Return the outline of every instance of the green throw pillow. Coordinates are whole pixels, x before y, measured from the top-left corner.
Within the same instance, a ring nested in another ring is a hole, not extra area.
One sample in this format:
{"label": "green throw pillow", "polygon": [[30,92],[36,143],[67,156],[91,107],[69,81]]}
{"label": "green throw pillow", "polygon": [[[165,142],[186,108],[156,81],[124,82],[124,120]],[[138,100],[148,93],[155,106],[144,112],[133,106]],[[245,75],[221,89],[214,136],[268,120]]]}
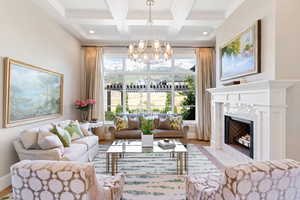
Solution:
{"label": "green throw pillow", "polygon": [[51,132],[59,137],[60,140],[64,146],[65,147],[70,147],[71,143],[71,137],[69,133],[67,132],[69,131],[67,131],[62,128],[58,126],[56,126],[51,130],[49,131]]}
{"label": "green throw pillow", "polygon": [[73,141],[74,140],[79,139],[83,137],[84,137],[84,136],[80,128],[77,124],[72,124],[68,125],[66,128],[65,126],[65,130],[67,130],[70,135]]}

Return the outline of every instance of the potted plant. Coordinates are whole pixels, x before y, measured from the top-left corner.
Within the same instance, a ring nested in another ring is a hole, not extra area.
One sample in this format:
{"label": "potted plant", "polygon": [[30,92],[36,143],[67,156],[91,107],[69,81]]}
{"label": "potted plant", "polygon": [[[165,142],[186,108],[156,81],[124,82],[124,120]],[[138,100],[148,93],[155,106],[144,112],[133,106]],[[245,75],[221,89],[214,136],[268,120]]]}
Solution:
{"label": "potted plant", "polygon": [[91,108],[96,102],[97,101],[92,99],[88,99],[86,100],[77,100],[74,105],[76,109],[80,110],[81,112],[81,119],[83,122],[88,121],[88,118],[89,112]]}
{"label": "potted plant", "polygon": [[153,120],[147,120],[143,119],[142,122],[142,128],[141,126],[142,132],[142,146],[145,147],[153,147],[153,131],[152,133],[153,125]]}

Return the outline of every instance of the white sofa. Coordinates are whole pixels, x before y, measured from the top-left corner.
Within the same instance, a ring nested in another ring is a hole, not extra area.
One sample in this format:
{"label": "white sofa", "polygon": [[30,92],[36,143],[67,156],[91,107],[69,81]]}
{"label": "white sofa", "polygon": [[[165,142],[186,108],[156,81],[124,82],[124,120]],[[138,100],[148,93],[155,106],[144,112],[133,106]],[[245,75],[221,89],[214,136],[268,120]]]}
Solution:
{"label": "white sofa", "polygon": [[[38,135],[40,130],[44,130],[46,129],[51,130],[55,124],[47,124],[47,125],[42,126],[26,130],[24,130],[21,136],[13,143],[20,160],[47,160],[68,161],[87,162],[92,161],[97,154],[98,150],[98,140],[99,142],[98,136],[92,135],[88,136],[72,141],[70,147],[56,148],[51,149],[47,150],[43,150],[38,147],[38,145],[34,145],[30,148],[26,148],[23,142],[25,136],[25,140],[32,140],[31,143],[37,143]],[[66,125],[72,121],[68,120],[57,123],[56,124]],[[28,133],[28,136],[25,134]]]}

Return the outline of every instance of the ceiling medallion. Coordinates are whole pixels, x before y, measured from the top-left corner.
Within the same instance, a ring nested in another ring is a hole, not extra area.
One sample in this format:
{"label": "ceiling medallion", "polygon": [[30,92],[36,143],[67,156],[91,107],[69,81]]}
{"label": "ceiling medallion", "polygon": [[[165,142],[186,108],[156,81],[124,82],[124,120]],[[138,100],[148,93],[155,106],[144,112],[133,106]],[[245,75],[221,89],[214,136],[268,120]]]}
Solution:
{"label": "ceiling medallion", "polygon": [[[158,40],[140,40],[138,41],[130,44],[128,48],[129,48],[128,53],[128,57],[132,60],[136,62],[142,62],[146,63],[151,62],[158,62],[162,60],[170,60],[173,54],[173,50],[169,42],[166,42]],[[153,25],[152,12],[152,6],[154,6],[154,0],[146,0],[146,4],[149,8],[149,12],[148,25],[151,32],[151,30]]]}

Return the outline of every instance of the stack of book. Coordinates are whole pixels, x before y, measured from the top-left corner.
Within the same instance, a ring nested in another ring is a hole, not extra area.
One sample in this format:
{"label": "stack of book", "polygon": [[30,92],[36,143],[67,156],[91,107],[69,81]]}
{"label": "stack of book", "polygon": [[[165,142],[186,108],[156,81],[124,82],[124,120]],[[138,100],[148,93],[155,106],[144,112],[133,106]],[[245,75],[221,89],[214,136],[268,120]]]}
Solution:
{"label": "stack of book", "polygon": [[174,146],[176,146],[174,142],[169,140],[165,141],[166,140],[160,140],[158,143],[159,146],[164,149],[171,149],[176,147]]}

